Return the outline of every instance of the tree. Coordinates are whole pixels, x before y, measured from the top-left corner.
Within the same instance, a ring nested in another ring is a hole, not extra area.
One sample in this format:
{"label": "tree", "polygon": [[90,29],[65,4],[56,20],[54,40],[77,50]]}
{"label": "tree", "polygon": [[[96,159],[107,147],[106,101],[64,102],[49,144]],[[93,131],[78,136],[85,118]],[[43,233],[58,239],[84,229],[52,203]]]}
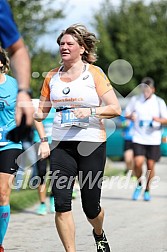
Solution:
{"label": "tree", "polygon": [[[52,25],[54,21],[56,25],[58,19],[65,17],[62,10],[65,10],[63,3],[61,5],[61,9],[56,9],[53,5],[53,1],[49,0],[35,0],[37,1],[31,0],[9,0],[9,3],[12,9],[15,20],[18,26],[20,32],[27,46],[28,46],[31,57],[32,69],[31,87],[33,91],[33,97],[39,97],[40,93],[40,89],[44,79],[45,73],[54,67],[58,62],[58,56],[54,55],[53,56],[53,52],[49,52],[45,50],[38,47],[38,41],[42,35],[50,35],[55,36],[56,41],[56,28]],[[50,43],[49,39],[47,43]]]}
{"label": "tree", "polygon": [[62,4],[62,9],[57,9],[53,8],[53,4],[51,0],[47,0],[43,1],[39,0],[16,0],[18,1],[13,0],[9,0],[9,3],[12,9],[14,16],[15,20],[24,39],[30,50],[31,54],[35,53],[37,49],[38,51],[37,45],[37,41],[41,35],[45,35],[51,33],[54,35],[56,31],[55,27],[51,28],[54,21],[64,17],[63,10],[62,12],[63,6]]}
{"label": "tree", "polygon": [[[158,84],[157,91],[162,97],[167,98],[165,90],[167,79],[167,75],[166,71],[167,65],[167,38],[166,34],[167,28],[167,8],[166,1],[162,0],[145,5],[142,1],[131,1],[123,0],[119,8],[115,9],[109,0],[106,0],[102,5],[99,11],[95,15],[95,24],[99,37],[102,42],[101,47],[99,47],[99,55],[100,55],[98,63],[107,72],[110,63],[117,59],[125,59],[132,65],[134,72],[133,77],[129,83],[120,86],[113,84],[120,93],[125,96],[137,85],[139,84],[144,76],[150,76],[156,80],[154,81]],[[103,13],[103,16],[100,14]]]}
{"label": "tree", "polygon": [[33,97],[35,98],[39,98],[42,85],[44,79],[46,75],[49,70],[55,68],[55,66],[58,66],[59,64],[58,62],[60,61],[59,56],[57,53],[56,55],[46,51],[40,50],[33,57],[33,70],[32,75],[31,86],[33,89]]}

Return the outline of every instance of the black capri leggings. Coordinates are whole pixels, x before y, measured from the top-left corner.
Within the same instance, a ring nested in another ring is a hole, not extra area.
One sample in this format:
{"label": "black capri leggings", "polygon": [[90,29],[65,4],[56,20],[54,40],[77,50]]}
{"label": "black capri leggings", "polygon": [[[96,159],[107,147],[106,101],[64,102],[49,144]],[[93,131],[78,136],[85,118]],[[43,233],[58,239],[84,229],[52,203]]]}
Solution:
{"label": "black capri leggings", "polygon": [[55,208],[56,212],[65,212],[71,210],[72,194],[74,184],[76,175],[78,179],[80,185],[81,197],[83,210],[88,218],[93,219],[98,216],[101,210],[100,204],[101,190],[102,181],[104,170],[105,163],[106,159],[106,142],[100,143],[87,142],[71,141],[65,141],[58,143],[53,141],[51,148],[52,149],[51,153],[50,162],[52,174],[52,178],[51,182],[52,190],[55,200]]}

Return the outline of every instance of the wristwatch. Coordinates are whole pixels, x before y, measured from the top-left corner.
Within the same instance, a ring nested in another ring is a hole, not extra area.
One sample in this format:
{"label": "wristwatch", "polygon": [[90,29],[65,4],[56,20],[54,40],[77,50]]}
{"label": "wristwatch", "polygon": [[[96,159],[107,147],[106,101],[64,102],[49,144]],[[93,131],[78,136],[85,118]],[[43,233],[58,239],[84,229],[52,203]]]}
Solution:
{"label": "wristwatch", "polygon": [[32,90],[30,89],[20,89],[22,88],[18,89],[18,93],[20,92],[24,92],[27,93],[31,98],[32,96]]}
{"label": "wristwatch", "polygon": [[94,107],[91,107],[90,109],[92,118],[94,116],[96,116],[96,108]]}
{"label": "wristwatch", "polygon": [[40,138],[41,142],[48,142],[48,137],[42,137],[44,138]]}

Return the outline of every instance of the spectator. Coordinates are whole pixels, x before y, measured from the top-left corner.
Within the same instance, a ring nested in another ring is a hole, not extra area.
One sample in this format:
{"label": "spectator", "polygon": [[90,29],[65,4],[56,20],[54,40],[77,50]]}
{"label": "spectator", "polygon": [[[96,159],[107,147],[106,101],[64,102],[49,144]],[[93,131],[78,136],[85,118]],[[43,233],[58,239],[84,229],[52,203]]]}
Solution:
{"label": "spectator", "polygon": [[132,139],[133,135],[133,130],[134,122],[131,120],[126,118],[125,116],[125,112],[123,112],[123,113],[120,117],[120,122],[121,120],[120,126],[121,126],[123,130],[124,144],[124,159],[126,167],[124,172],[124,176],[125,175],[130,171],[132,175],[132,177],[136,177],[134,175],[134,162],[133,145]]}
{"label": "spectator", "polygon": [[[35,125],[36,129],[34,132],[34,143],[40,143],[40,139],[41,131],[43,132],[44,130],[45,134],[45,141],[42,142],[39,146],[39,153],[36,153],[37,159],[38,160],[36,164],[37,175],[39,176],[40,180],[40,184],[38,188],[38,193],[40,201],[40,205],[37,209],[37,214],[40,215],[45,215],[47,214],[46,197],[46,188],[47,166],[47,162],[49,162],[49,167],[50,165],[50,149],[47,143],[47,140],[50,145],[52,141],[51,137],[52,133],[52,127],[55,110],[54,108],[51,108],[50,112],[43,122],[36,122],[35,120]],[[52,192],[51,191],[50,198],[50,211],[51,213],[55,212],[54,205],[54,200]],[[44,155],[44,150],[46,153],[47,157],[41,156],[40,160],[38,154]],[[35,102],[36,101],[32,102],[35,103]],[[38,102],[39,104],[39,99]],[[42,148],[43,150],[40,149]]]}

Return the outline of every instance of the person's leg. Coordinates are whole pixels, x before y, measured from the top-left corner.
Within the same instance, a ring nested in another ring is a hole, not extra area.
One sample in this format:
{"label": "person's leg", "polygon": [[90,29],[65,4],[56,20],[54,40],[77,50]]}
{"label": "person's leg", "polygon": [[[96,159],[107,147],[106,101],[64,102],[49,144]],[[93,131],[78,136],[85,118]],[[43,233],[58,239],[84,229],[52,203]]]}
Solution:
{"label": "person's leg", "polygon": [[[36,148],[32,142],[27,141],[23,141],[23,151],[21,156],[19,157],[18,162],[19,168],[17,173],[15,177],[15,186],[17,186],[17,189],[20,190],[24,181],[24,176],[26,172],[26,170],[30,167],[32,167],[33,176],[31,173],[30,177],[30,181],[35,174],[36,165],[35,165],[37,157],[36,156]],[[34,182],[33,185],[34,187]]]}
{"label": "person's leg", "polygon": [[69,143],[61,143],[58,148],[52,149],[51,153],[50,164],[52,175],[51,186],[53,182],[52,192],[54,196],[55,202],[55,212],[56,210],[55,218],[55,222],[58,233],[66,252],[76,252],[75,239],[75,227],[72,213],[71,208],[72,194],[75,177],[77,174],[77,164],[74,157],[74,153],[76,148],[75,141],[73,144]]}
{"label": "person's leg", "polygon": [[[49,185],[48,187],[48,192],[50,193],[49,197],[50,205],[50,213],[55,213],[55,207],[54,200],[54,196],[52,192],[52,187],[51,189]],[[49,176],[51,172],[50,169],[50,157],[51,156],[47,157],[48,166],[49,166],[48,174],[46,174],[47,176],[46,180],[48,177],[49,179],[49,183],[50,181],[50,176]],[[46,173],[47,171],[47,162],[46,164]]]}
{"label": "person's leg", "polygon": [[47,158],[45,159],[40,159],[37,163],[37,167],[38,175],[40,179],[40,183],[41,182],[38,188],[38,190],[40,202],[45,202],[46,200],[46,183],[47,167]]}
{"label": "person's leg", "polygon": [[150,159],[148,160],[147,161],[147,167],[146,178],[146,182],[144,194],[144,199],[145,201],[149,201],[151,200],[150,191],[150,186],[152,178],[155,176],[155,161]]}
{"label": "person's leg", "polygon": [[132,198],[132,200],[138,200],[139,197],[142,191],[142,183],[141,179],[142,175],[142,169],[145,159],[145,157],[143,156],[136,156],[134,159],[134,166],[135,174],[137,178],[137,185],[134,191]]}
{"label": "person's leg", "polygon": [[54,197],[52,193],[50,195],[50,213],[55,213],[55,210]]}
{"label": "person's leg", "polygon": [[2,173],[0,173],[0,228],[0,245],[2,245],[5,235],[7,230],[10,217],[10,210],[9,199],[10,197],[11,189],[9,186],[9,179],[13,181],[14,176],[10,174]]}
{"label": "person's leg", "polygon": [[36,164],[37,170],[38,175],[40,179],[40,185],[38,187],[38,192],[40,203],[40,204],[37,210],[37,214],[41,215],[45,215],[47,214],[46,199],[46,177],[45,179],[47,168],[47,157],[46,159],[42,159],[38,160]]}
{"label": "person's leg", "polygon": [[159,144],[158,146],[149,145],[151,146],[147,146],[147,167],[146,178],[146,182],[144,196],[144,200],[146,201],[150,201],[151,199],[150,193],[151,183],[152,180],[155,175],[155,164],[159,159],[161,154],[160,153],[160,148]]}
{"label": "person's leg", "polygon": [[[55,213],[55,207],[54,200],[54,196],[51,188],[49,187],[48,186],[48,191],[50,194],[49,198],[51,199],[49,199],[50,203],[50,213]],[[50,156],[48,157],[49,167],[49,175],[51,171],[50,170]]]}
{"label": "person's leg", "polygon": [[[102,182],[105,164],[106,158],[106,143],[92,143],[82,142],[80,148],[79,170],[79,181],[81,193],[82,205],[85,214],[89,222],[93,228],[93,234],[95,238],[97,246],[103,248],[105,252],[109,252],[110,250],[108,243],[103,230],[104,212],[100,205],[101,191]],[[91,154],[87,155],[84,154],[84,150],[91,150],[92,149]],[[101,251],[100,249],[96,251]]]}
{"label": "person's leg", "polygon": [[146,175],[147,179],[146,190],[150,190],[150,186],[152,178],[155,176],[155,164],[160,158],[161,154],[160,150],[160,146],[158,145],[149,145],[151,146],[147,146],[147,152],[146,156],[147,160],[147,173]]}
{"label": "person's leg", "polygon": [[146,146],[144,145],[139,144],[135,143],[133,144],[134,160],[134,168],[135,174],[139,183],[140,183],[140,179],[142,175],[143,170],[142,172],[143,165],[145,161],[146,153]]}
{"label": "person's leg", "polygon": [[124,172],[125,176],[130,170],[132,173],[133,176],[134,174],[134,160],[133,145],[132,141],[128,140],[125,140],[124,153],[124,159],[126,167]]}
{"label": "person's leg", "polygon": [[146,184],[146,189],[145,187],[146,191],[148,191],[150,190],[151,181],[152,179],[155,175],[155,161],[150,159],[148,160],[147,161],[147,168],[146,179],[147,183]]}
{"label": "person's leg", "polygon": [[145,161],[145,157],[143,156],[135,156],[134,159],[134,168],[136,176],[138,181],[140,182],[140,178],[141,178],[143,170],[142,172],[142,168]]}
{"label": "person's leg", "polygon": [[[44,215],[47,211],[46,205],[47,189],[47,182],[46,184],[47,178],[47,162],[49,162],[49,167],[50,165],[50,156],[45,159],[42,159],[37,162],[37,169],[40,179],[41,182],[38,188],[38,192],[40,201],[40,205],[38,209],[38,214],[44,213]],[[53,213],[55,212],[54,200],[53,193],[51,192],[49,197],[50,205],[50,212]],[[48,188],[48,192],[50,189],[51,188]]]}
{"label": "person's leg", "polygon": [[39,184],[38,191],[40,203],[45,203],[46,199],[46,185],[45,184],[41,184],[40,186]]}
{"label": "person's leg", "polygon": [[[32,145],[26,152],[28,151],[27,155],[29,162],[31,166],[30,182],[31,182],[30,184],[35,188],[37,187],[39,182],[38,173],[37,163],[40,159],[40,156],[38,154],[39,147],[39,143],[38,142],[34,142],[33,144],[32,142]],[[31,160],[29,156],[31,155]],[[31,154],[32,152],[32,156]]]}
{"label": "person's leg", "polygon": [[16,162],[15,161],[17,158],[20,153],[21,155],[21,150],[13,149],[9,150],[3,151],[0,152],[0,245],[2,245],[8,226],[9,221],[10,217],[10,204],[9,204],[11,189],[13,183],[14,177],[14,173],[18,170],[18,166]]}
{"label": "person's leg", "polygon": [[75,226],[73,218],[72,211],[67,211],[69,212],[56,212],[55,218],[55,222],[58,233],[61,240],[64,246],[66,252],[76,252],[75,239]]}
{"label": "person's leg", "polygon": [[125,151],[124,154],[124,159],[126,167],[125,174],[126,174],[130,171],[131,171],[133,176],[134,172],[134,161],[133,150],[131,149],[129,149]]}
{"label": "person's leg", "polygon": [[132,197],[133,200],[137,200],[139,197],[141,193],[142,189],[142,183],[141,179],[143,171],[142,168],[143,170],[143,165],[145,161],[146,150],[144,145],[134,143],[136,144],[133,145],[134,157],[134,168],[135,174],[137,178],[137,185]]}
{"label": "person's leg", "polygon": [[94,229],[94,230],[97,235],[101,235],[103,231],[102,226],[103,228],[104,214],[104,209],[101,208],[101,210],[97,217],[96,217],[93,219],[87,218],[90,223]]}

